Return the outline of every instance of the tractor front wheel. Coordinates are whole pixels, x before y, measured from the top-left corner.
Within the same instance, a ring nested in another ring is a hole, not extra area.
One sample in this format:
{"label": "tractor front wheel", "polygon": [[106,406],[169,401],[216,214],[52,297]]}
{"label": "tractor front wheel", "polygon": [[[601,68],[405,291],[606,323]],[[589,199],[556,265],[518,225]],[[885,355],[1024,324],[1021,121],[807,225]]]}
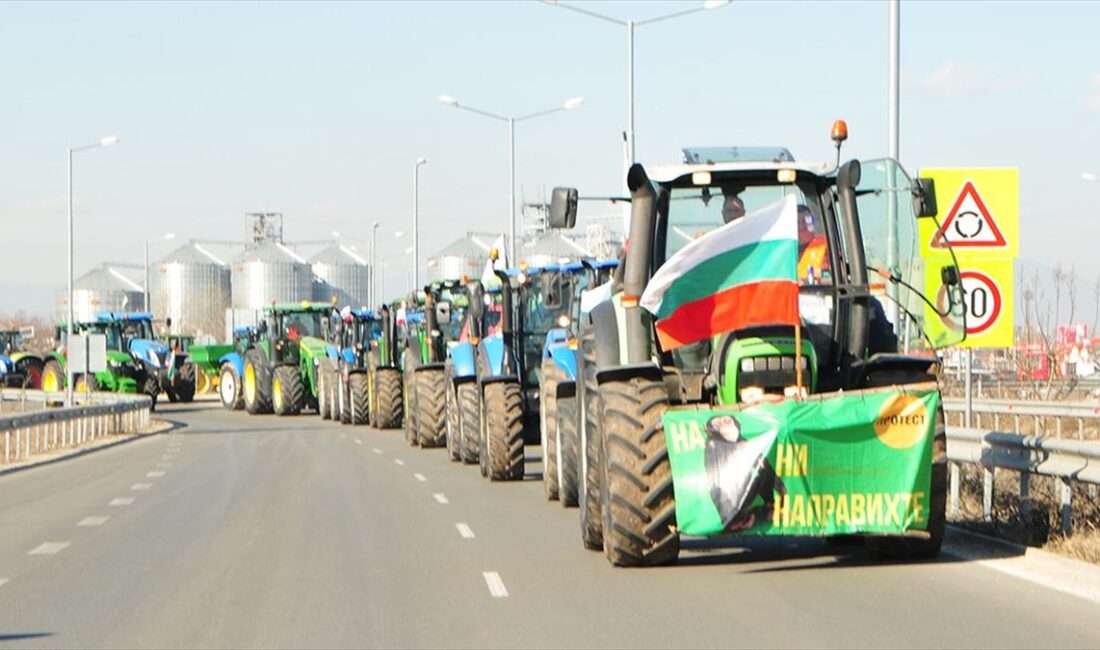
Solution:
{"label": "tractor front wheel", "polygon": [[558,439],[557,388],[560,382],[566,378],[565,374],[557,365],[551,357],[543,361],[539,381],[539,391],[540,401],[539,408],[540,438],[543,463],[543,481],[545,498],[550,501],[559,500],[558,468]]}
{"label": "tractor front wheel", "polygon": [[518,382],[505,381],[486,385],[484,389],[485,399],[484,437],[488,459],[485,466],[491,481],[514,481],[524,479],[523,392]]}
{"label": "tractor front wheel", "polygon": [[175,383],[174,390],[177,397],[182,403],[189,403],[193,402],[197,387],[196,368],[193,362],[187,361],[181,365]]}
{"label": "tractor front wheel", "polygon": [[253,349],[245,354],[244,374],[242,380],[242,389],[246,411],[250,414],[259,414],[270,413],[272,409],[272,395],[271,391],[272,373],[262,354]]}
{"label": "tractor front wheel", "polygon": [[417,441],[422,448],[439,447],[445,443],[446,425],[446,413],[445,384],[443,372],[438,370],[422,370],[415,374],[416,387],[417,425]]}
{"label": "tractor front wheel", "polygon": [[358,372],[350,375],[349,380],[348,389],[350,400],[351,411],[350,418],[351,424],[358,425],[366,424],[368,420],[369,408],[369,400],[367,376],[366,374]]}
{"label": "tractor front wheel", "polygon": [[577,403],[575,397],[558,397],[557,404],[558,428],[557,463],[559,490],[559,499],[563,507],[576,507],[578,503],[578,468]]}
{"label": "tractor front wheel", "polygon": [[402,417],[402,394],[401,375],[395,368],[376,368],[374,376],[374,384],[376,411],[372,412],[375,424],[378,428],[387,429],[395,428],[401,425]]}
{"label": "tractor front wheel", "polygon": [[461,453],[461,416],[457,401],[457,391],[453,379],[448,375],[446,379],[446,443],[449,461],[460,462],[462,458]]}
{"label": "tractor front wheel", "polygon": [[480,404],[477,381],[470,381],[457,386],[457,400],[460,413],[459,423],[460,435],[460,450],[463,463],[472,464],[479,462],[480,408]]}
{"label": "tractor front wheel", "polygon": [[333,376],[327,359],[322,360],[317,370],[318,408],[319,414],[323,420],[328,420],[332,418],[331,397],[331,385],[333,381]]}
{"label": "tractor front wheel", "polygon": [[43,371],[41,385],[42,390],[48,392],[57,392],[65,390],[65,374],[58,361],[52,359],[46,362]]}
{"label": "tractor front wheel", "polygon": [[241,410],[244,406],[244,399],[239,379],[235,370],[231,364],[225,362],[221,369],[218,389],[221,402],[224,409],[229,410]]}
{"label": "tractor front wheel", "polygon": [[580,510],[579,521],[582,545],[588,550],[599,550],[603,548],[603,535],[600,499],[602,454],[600,440],[599,388],[596,379],[595,337],[593,332],[587,330],[582,336],[581,346],[583,353],[577,378],[583,378],[583,384],[579,381],[578,405],[581,410],[578,420],[580,431],[578,446],[580,454],[578,466],[578,484],[579,488],[578,503]]}
{"label": "tractor front wheel", "polygon": [[280,366],[275,369],[272,384],[272,405],[275,414],[279,416],[299,415],[305,402],[304,390],[299,369],[295,366]]}

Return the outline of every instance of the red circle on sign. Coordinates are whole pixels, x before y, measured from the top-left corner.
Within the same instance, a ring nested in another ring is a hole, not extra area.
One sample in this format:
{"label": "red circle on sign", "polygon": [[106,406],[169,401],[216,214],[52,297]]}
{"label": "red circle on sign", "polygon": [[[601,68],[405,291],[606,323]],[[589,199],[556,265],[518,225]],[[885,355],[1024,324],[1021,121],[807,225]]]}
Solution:
{"label": "red circle on sign", "polygon": [[969,279],[980,283],[986,287],[991,294],[992,302],[992,314],[980,325],[976,327],[970,327],[968,318],[967,334],[978,334],[990,328],[998,319],[1002,306],[1002,297],[996,283],[986,274],[976,271],[968,270],[960,273],[961,280]]}

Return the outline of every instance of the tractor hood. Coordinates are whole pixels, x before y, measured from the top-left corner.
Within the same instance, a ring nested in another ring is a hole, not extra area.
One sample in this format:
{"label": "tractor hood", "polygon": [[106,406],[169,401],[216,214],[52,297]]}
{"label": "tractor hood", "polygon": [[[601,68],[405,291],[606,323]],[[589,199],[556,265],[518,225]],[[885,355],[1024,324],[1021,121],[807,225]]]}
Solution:
{"label": "tractor hood", "polygon": [[106,353],[106,358],[109,363],[116,363],[124,365],[128,365],[133,363],[133,359],[130,354],[114,350],[108,350]]}
{"label": "tractor hood", "polygon": [[326,357],[328,344],[322,339],[315,337],[304,337],[299,340],[299,349],[314,359],[320,359]]}
{"label": "tractor hood", "polygon": [[143,339],[135,339],[130,342],[130,352],[134,357],[151,366],[157,368],[168,368],[170,363],[171,351],[166,345],[158,341]]}

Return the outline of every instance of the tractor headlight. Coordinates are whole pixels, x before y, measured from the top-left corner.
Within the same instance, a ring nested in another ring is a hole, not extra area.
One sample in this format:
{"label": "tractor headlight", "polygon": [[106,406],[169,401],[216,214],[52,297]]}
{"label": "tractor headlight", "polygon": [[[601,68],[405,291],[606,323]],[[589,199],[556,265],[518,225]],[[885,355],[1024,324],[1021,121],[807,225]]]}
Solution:
{"label": "tractor headlight", "polygon": [[571,322],[571,320],[569,316],[565,314],[561,314],[557,319],[557,323],[560,328],[568,328]]}
{"label": "tractor headlight", "polygon": [[113,371],[118,371],[123,368],[124,364],[118,361],[112,360],[108,360],[108,367]]}
{"label": "tractor headlight", "polygon": [[155,366],[160,366],[160,361],[156,353],[153,349],[148,349],[147,354],[148,360]]}

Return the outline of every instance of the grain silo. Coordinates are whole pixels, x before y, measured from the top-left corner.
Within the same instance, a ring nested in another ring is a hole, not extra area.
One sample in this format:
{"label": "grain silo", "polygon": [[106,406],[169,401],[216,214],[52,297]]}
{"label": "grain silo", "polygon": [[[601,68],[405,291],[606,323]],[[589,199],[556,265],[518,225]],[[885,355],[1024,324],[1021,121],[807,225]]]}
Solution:
{"label": "grain silo", "polygon": [[369,268],[367,262],[354,251],[348,247],[338,243],[334,243],[315,255],[309,260],[314,277],[314,301],[330,302],[335,298],[337,304],[341,306],[349,305],[357,307],[369,304]]}
{"label": "grain silo", "polygon": [[[125,275],[115,267],[104,264],[75,279],[73,285],[74,320],[78,322],[94,320],[96,313],[107,311],[142,311],[144,307],[144,299],[142,286]],[[63,290],[58,293],[58,320],[68,320],[68,290]]]}
{"label": "grain silo", "polygon": [[306,261],[281,243],[267,241],[246,250],[231,262],[231,299],[233,309],[259,310],[273,302],[297,302],[313,299],[311,268]]}
{"label": "grain silo", "polygon": [[160,319],[168,317],[172,319],[171,333],[221,336],[225,328],[225,311],[231,304],[231,279],[230,266],[197,243],[191,242],[156,262],[150,278],[150,301],[153,313]]}

